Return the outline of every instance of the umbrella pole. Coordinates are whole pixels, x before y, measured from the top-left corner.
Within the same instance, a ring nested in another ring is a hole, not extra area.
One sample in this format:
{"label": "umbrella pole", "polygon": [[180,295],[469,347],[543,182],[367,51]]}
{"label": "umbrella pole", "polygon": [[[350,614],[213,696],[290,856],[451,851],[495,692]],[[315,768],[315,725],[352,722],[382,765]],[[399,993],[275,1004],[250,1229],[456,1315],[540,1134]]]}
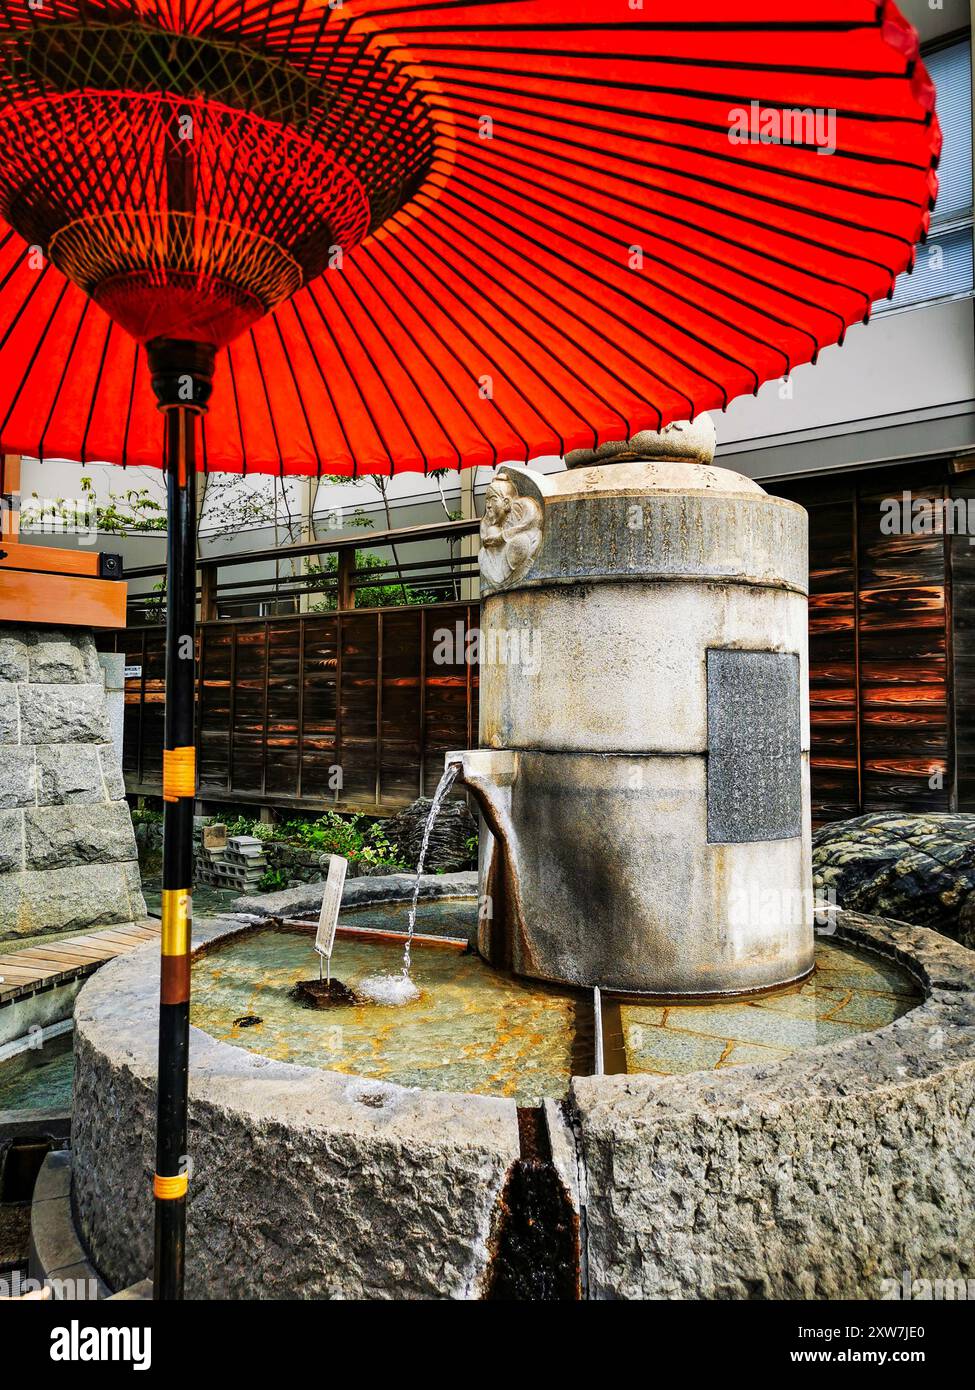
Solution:
{"label": "umbrella pole", "polygon": [[150,345],[149,357],[157,399],[164,416],[168,514],[166,620],[166,692],[163,767],[164,825],[156,1163],[153,1187],[155,1200],[154,1298],[175,1301],[183,1297],[186,1212],[189,1172],[187,1112],[195,761],[196,479],[195,416],[205,410],[212,376],[212,355],[184,344]]}

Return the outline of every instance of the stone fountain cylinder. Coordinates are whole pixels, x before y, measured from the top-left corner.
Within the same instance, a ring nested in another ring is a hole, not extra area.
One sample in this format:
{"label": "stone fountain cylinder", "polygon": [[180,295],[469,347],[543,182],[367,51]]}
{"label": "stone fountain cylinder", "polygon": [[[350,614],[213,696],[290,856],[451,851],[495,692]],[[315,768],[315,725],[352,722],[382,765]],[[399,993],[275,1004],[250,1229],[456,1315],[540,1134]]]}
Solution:
{"label": "stone fountain cylinder", "polygon": [[480,951],[490,962],[531,978],[643,994],[708,996],[757,990],[797,980],[813,968],[813,946],[808,754],[807,517],[799,506],[767,495],[754,481],[712,465],[713,429],[708,420],[592,452],[562,474],[543,476],[511,465],[498,469],[488,493],[481,548],[480,750],[449,754],[482,811]]}

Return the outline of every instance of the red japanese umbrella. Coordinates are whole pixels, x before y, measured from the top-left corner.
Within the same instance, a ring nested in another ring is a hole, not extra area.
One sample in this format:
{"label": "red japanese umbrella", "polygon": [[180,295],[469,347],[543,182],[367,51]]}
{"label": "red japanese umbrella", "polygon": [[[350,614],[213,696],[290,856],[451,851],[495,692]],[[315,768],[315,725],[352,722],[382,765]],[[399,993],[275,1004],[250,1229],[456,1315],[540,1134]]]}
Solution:
{"label": "red japanese umbrella", "polygon": [[[591,446],[718,406],[813,359],[891,290],[928,228],[941,137],[915,33],[886,0],[686,0],[678,7],[610,0],[62,0],[0,0],[0,212],[9,229],[0,241],[0,446],[5,452],[162,465],[168,469],[169,565],[164,884],[155,1278],[157,1297],[181,1294],[184,1229],[193,753],[194,483],[196,468],[311,474],[459,467]],[[165,413],[164,449],[155,409]]]}

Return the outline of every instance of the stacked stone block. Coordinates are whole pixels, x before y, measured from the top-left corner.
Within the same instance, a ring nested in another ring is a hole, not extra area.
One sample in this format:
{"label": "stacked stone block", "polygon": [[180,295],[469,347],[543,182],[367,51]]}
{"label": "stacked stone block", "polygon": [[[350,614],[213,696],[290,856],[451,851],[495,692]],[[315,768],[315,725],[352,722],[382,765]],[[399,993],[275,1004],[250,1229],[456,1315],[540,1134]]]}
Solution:
{"label": "stacked stone block", "polygon": [[196,826],[193,833],[196,841],[195,864],[195,881],[244,893],[255,891],[268,866],[262,842],[256,837],[243,835],[227,837],[208,836],[207,832],[218,828]]}
{"label": "stacked stone block", "polygon": [[66,930],[86,931],[129,924],[146,919],[134,834],[120,766],[109,725],[102,668],[90,633],[0,625],[0,940]]}

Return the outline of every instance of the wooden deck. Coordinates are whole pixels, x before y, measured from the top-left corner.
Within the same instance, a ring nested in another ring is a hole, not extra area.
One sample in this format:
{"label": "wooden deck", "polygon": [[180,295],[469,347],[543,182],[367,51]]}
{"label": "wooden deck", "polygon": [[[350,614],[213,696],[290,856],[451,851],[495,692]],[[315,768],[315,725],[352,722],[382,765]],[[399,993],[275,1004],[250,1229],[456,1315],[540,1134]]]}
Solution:
{"label": "wooden deck", "polygon": [[159,938],[161,924],[153,918],[132,927],[107,929],[0,955],[0,1004],[92,974],[102,963]]}

